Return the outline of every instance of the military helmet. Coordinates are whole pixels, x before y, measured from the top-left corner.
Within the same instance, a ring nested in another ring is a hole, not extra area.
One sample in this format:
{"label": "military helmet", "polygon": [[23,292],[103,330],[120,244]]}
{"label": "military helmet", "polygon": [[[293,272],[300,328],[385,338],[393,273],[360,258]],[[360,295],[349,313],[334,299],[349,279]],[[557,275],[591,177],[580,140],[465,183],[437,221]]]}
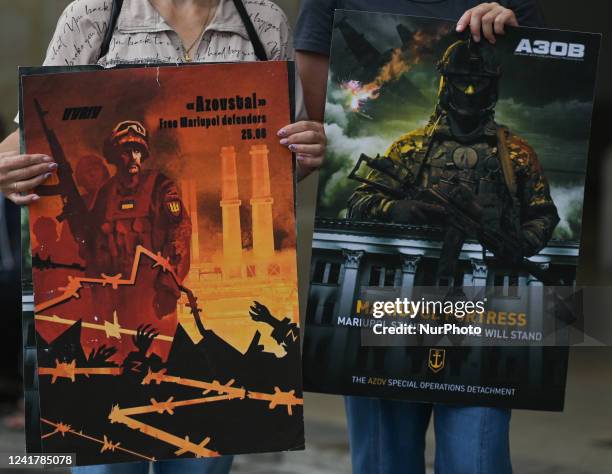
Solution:
{"label": "military helmet", "polygon": [[495,47],[486,41],[476,42],[471,39],[457,41],[447,48],[442,58],[437,64],[437,69],[443,76],[456,75],[467,75],[497,78],[501,77],[501,64],[496,54]]}
{"label": "military helmet", "polygon": [[125,145],[135,146],[142,150],[142,160],[146,159],[149,155],[148,134],[146,129],[141,122],[129,120],[121,122],[115,126],[105,144],[105,156],[112,162],[114,158]]}
{"label": "military helmet", "polygon": [[502,72],[501,64],[497,56],[495,47],[486,41],[476,42],[471,39],[457,41],[447,48],[442,58],[437,64],[437,68],[441,75],[439,95],[440,105],[444,108],[466,116],[482,116],[493,111],[498,98],[498,82]]}

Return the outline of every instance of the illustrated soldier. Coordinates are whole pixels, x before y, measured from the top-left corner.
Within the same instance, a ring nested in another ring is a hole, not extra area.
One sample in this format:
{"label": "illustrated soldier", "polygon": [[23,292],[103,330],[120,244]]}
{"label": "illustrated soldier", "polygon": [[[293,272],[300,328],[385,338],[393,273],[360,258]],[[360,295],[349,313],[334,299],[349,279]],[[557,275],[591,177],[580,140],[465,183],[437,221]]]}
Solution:
{"label": "illustrated soldier", "polygon": [[[125,121],[118,124],[104,144],[104,158],[118,171],[98,190],[87,216],[64,212],[73,234],[80,246],[80,254],[85,261],[88,275],[99,278],[102,274],[110,276],[122,275],[122,279],[130,279],[137,246],[141,246],[169,260],[179,280],[179,285],[188,273],[190,262],[191,222],[180,198],[179,191],[174,182],[156,170],[143,170],[143,164],[150,156],[147,131],[143,125],[136,121]],[[93,288],[94,305],[98,316],[108,320],[114,318],[114,311],[118,311],[120,326],[134,328],[140,325],[153,323],[156,329],[163,334],[173,336],[176,323],[175,312],[180,292],[171,274],[153,266],[153,262],[142,257],[134,290],[117,292],[113,298],[103,297],[104,288]]]}
{"label": "illustrated soldier", "polygon": [[[371,171],[351,196],[348,203],[348,218],[375,220],[404,224],[441,226],[447,229],[438,270],[438,277],[452,277],[464,240],[469,237],[483,241],[483,234],[489,237],[484,245],[500,259],[512,263],[536,254],[547,245],[559,220],[556,207],[551,198],[549,186],[535,152],[526,141],[495,121],[494,114],[497,101],[501,66],[493,46],[487,42],[476,43],[469,40],[459,40],[448,48],[436,67],[441,75],[437,107],[426,127],[405,134],[394,142],[383,157],[369,159]],[[453,210],[458,210],[457,215],[475,217],[476,228],[468,228],[469,220],[454,220]]]}
{"label": "illustrated soldier", "polygon": [[94,246],[90,250],[95,256],[95,265],[101,269],[121,270],[127,276],[131,268],[136,246],[141,245],[169,259],[180,278],[187,274],[189,267],[191,228],[190,219],[182,204],[177,186],[167,177],[155,170],[143,170],[143,165],[150,155],[147,132],[143,125],[135,121],[126,121],[118,124],[104,144],[104,155],[107,161],[117,169],[117,173],[100,188],[91,209],[91,219],[95,224]]}

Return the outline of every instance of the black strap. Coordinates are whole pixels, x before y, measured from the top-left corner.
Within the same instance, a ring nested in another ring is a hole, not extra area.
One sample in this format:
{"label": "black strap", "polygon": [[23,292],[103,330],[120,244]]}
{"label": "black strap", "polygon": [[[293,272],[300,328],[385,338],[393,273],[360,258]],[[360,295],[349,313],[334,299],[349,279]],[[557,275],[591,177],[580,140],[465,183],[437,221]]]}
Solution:
{"label": "black strap", "polygon": [[123,4],[123,0],[112,0],[111,14],[107,28],[101,47],[100,51],[99,58],[106,56],[109,50],[111,42],[115,27],[117,23]]}
{"label": "black strap", "polygon": [[247,31],[250,40],[253,46],[254,50],[256,56],[259,61],[267,61],[268,57],[265,49],[256,31],[254,26],[242,1],[243,0],[233,0],[235,6]]}
{"label": "black strap", "polygon": [[[242,20],[254,49],[255,54],[258,60],[263,61],[267,61],[268,57],[265,49],[257,33],[245,7],[242,0],[233,0],[235,6]],[[123,5],[123,0],[112,0],[111,14],[107,29],[100,50],[99,58],[103,57],[108,53],[115,27]]]}

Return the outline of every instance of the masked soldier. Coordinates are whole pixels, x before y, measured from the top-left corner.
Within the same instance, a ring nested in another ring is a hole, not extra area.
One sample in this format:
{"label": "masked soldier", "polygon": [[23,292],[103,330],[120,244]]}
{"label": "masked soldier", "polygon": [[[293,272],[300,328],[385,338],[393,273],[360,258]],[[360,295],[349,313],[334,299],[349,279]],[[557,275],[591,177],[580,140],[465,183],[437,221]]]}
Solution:
{"label": "masked soldier", "polygon": [[[437,66],[440,73],[439,100],[432,118],[426,127],[403,135],[393,143],[384,157],[378,159],[383,168],[388,168],[392,173],[373,170],[351,196],[348,205],[348,217],[352,219],[371,219],[404,224],[424,224],[449,226],[449,210],[438,202],[424,198],[423,190],[434,189],[454,198],[459,204],[476,210],[481,225],[491,230],[514,236],[515,245],[491,249],[498,258],[515,261],[519,258],[536,254],[547,244],[559,219],[549,188],[536,154],[526,141],[494,121],[501,67],[492,45],[487,42],[476,43],[469,40],[460,40],[450,46]],[[465,237],[476,237],[473,229],[447,231],[443,251],[450,258],[458,258]]]}

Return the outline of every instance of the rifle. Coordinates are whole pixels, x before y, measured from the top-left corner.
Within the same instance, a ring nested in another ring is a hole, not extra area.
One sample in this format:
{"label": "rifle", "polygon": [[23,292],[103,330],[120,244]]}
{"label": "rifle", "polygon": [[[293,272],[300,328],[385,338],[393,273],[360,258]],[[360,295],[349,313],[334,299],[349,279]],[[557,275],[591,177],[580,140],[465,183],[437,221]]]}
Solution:
{"label": "rifle", "polygon": [[[45,118],[47,112],[43,110],[37,99],[34,99],[35,107],[48,143],[53,158],[58,165],[57,174],[59,180],[59,184],[51,185],[42,185],[37,188],[37,193],[42,196],[61,196],[63,203],[63,212],[56,218],[60,222],[75,216],[79,221],[72,219],[69,223],[77,240],[79,240],[75,231],[72,227],[74,225],[84,229],[86,225],[83,221],[88,213],[87,207],[79,192],[73,176],[73,170],[54,131],[48,127]],[[76,223],[80,221],[80,225]]]}
{"label": "rifle", "polygon": [[[440,205],[445,209],[450,218],[449,224],[459,233],[465,233],[467,229],[473,230],[484,249],[491,251],[500,260],[510,264],[530,274],[546,285],[551,286],[564,286],[563,282],[553,276],[537,264],[522,256],[517,240],[510,235],[486,228],[481,222],[481,214],[482,210],[473,199],[473,194],[470,189],[461,184],[447,183],[453,186],[445,186],[443,182],[436,188],[421,189],[416,186],[414,176],[410,169],[403,164],[395,163],[388,159],[378,156],[374,158],[362,154],[354,168],[349,175],[349,178],[367,185],[395,199],[416,199]],[[379,172],[398,184],[399,188],[392,188],[383,184],[372,181],[360,175],[359,171],[363,164],[372,170]],[[515,257],[508,260],[508,256]]]}

